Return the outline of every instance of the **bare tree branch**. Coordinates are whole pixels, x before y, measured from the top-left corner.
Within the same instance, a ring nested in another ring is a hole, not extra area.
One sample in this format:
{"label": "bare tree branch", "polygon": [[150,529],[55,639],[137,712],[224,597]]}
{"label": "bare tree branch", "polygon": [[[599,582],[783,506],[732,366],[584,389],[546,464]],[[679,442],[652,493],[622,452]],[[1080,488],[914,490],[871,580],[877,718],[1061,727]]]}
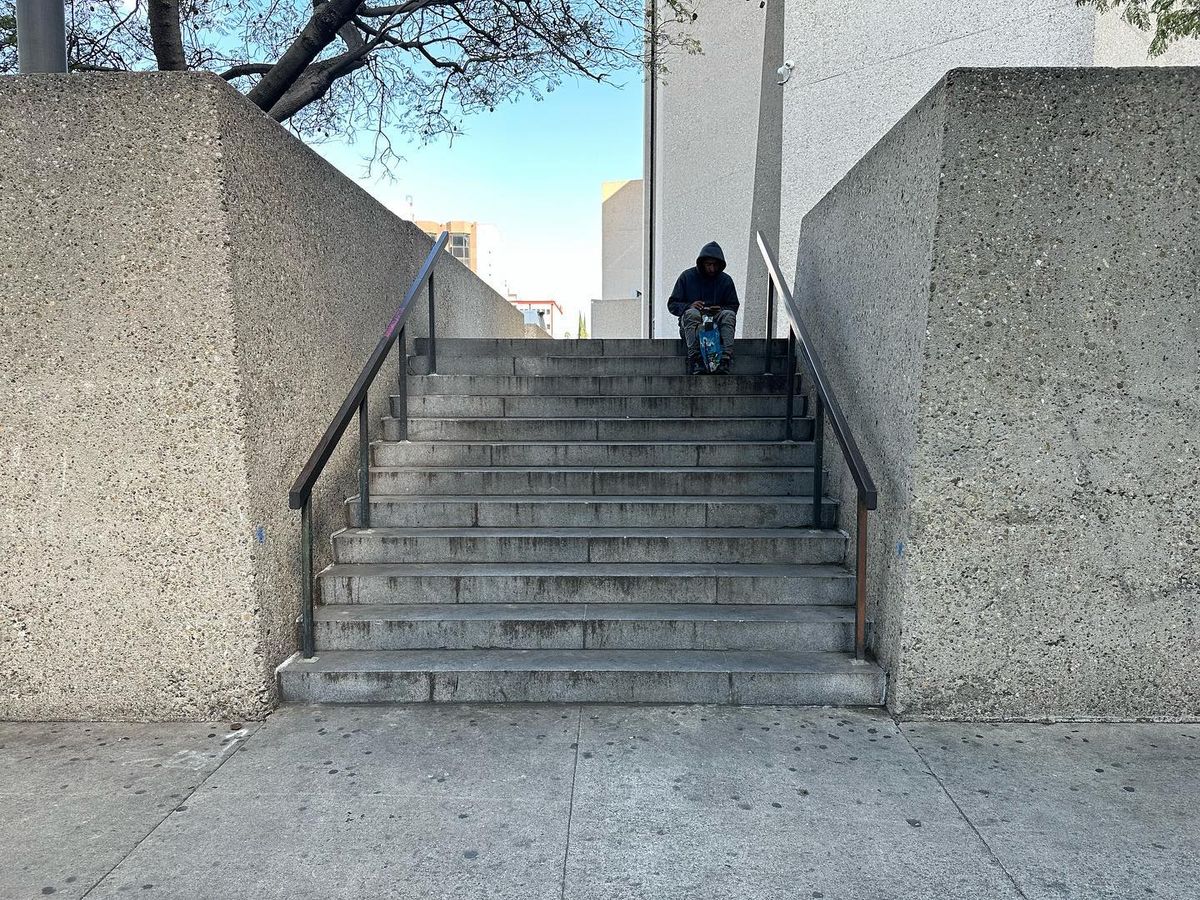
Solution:
{"label": "bare tree branch", "polygon": [[301,110],[325,96],[337,80],[367,65],[367,59],[363,56],[347,54],[346,57],[315,64],[309,67],[282,99],[270,109],[269,113],[276,121],[287,122]]}
{"label": "bare tree branch", "polygon": [[268,73],[273,67],[272,63],[245,63],[233,66],[226,70],[220,73],[220,77],[228,81],[251,75]]}
{"label": "bare tree branch", "polygon": [[279,122],[287,121],[303,108],[324,97],[337,80],[367,65],[369,54],[379,46],[384,37],[378,36],[369,44],[360,39],[357,47],[337,57],[313,63],[307,68],[278,102],[270,109],[269,114]]}
{"label": "bare tree branch", "polygon": [[70,71],[95,72],[114,73],[127,71],[126,70],[109,66],[104,66],[78,62],[70,63]]}
{"label": "bare tree branch", "polygon": [[308,22],[272,69],[252,89],[246,96],[262,109],[270,111],[321,53],[336,37],[340,29],[350,21],[361,0],[327,0],[316,7]]}
{"label": "bare tree branch", "polygon": [[462,0],[411,0],[403,4],[379,7],[371,7],[364,5],[359,8],[358,15],[364,17],[382,17],[407,15],[427,7],[436,6],[455,6]]}
{"label": "bare tree branch", "polygon": [[[67,45],[70,63],[75,70],[143,71],[156,68],[199,69],[216,73],[306,140],[352,140],[360,128],[376,135],[365,153],[397,158],[391,137],[406,134],[418,140],[461,134],[460,119],[522,96],[539,98],[569,78],[602,81],[620,70],[642,71],[648,47],[693,46],[686,34],[695,0],[665,0],[654,35],[647,30],[644,0],[72,0]],[[16,55],[0,42],[0,73],[17,69]],[[0,22],[4,21],[14,0],[0,0]],[[1171,2],[1191,4],[1200,0],[1137,0],[1142,3]]]}

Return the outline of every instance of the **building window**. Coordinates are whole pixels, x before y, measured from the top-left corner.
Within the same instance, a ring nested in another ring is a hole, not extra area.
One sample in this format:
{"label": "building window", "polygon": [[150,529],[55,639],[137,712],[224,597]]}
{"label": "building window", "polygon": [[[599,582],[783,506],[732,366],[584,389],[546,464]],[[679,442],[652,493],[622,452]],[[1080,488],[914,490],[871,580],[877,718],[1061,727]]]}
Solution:
{"label": "building window", "polygon": [[470,238],[469,234],[457,233],[452,233],[449,238],[447,248],[451,255],[465,263],[469,263],[470,255]]}

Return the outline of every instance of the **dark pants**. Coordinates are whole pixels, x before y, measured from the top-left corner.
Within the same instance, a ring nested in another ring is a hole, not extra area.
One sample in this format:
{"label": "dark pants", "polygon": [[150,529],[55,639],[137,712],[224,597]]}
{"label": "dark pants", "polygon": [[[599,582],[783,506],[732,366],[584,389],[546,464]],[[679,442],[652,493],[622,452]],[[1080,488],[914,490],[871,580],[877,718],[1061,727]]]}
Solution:
{"label": "dark pants", "polygon": [[[703,321],[703,314],[697,309],[687,309],[679,319],[680,334],[686,344],[689,358],[700,359],[700,351],[698,333]],[[714,318],[721,337],[723,359],[730,360],[732,356],[736,325],[736,313],[731,310],[722,310]]]}

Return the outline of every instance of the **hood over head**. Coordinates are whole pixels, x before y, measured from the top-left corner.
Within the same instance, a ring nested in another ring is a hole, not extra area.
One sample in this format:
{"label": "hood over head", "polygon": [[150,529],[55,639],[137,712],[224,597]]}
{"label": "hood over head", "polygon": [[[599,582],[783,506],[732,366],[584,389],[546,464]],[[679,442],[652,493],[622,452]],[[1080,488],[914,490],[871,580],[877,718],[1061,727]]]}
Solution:
{"label": "hood over head", "polygon": [[719,272],[723,272],[726,267],[726,262],[721,247],[717,242],[713,241],[705,245],[700,252],[697,258],[697,267],[699,268],[703,259],[711,259],[717,262]]}

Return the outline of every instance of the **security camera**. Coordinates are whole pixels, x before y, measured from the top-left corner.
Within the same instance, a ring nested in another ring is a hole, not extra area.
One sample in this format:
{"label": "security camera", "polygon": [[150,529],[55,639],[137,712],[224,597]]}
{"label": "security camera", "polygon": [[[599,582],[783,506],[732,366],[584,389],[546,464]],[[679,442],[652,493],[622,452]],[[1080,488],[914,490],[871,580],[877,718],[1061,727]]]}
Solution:
{"label": "security camera", "polygon": [[795,67],[795,62],[792,60],[788,60],[776,70],[780,80],[776,83],[783,86],[788,82]]}

